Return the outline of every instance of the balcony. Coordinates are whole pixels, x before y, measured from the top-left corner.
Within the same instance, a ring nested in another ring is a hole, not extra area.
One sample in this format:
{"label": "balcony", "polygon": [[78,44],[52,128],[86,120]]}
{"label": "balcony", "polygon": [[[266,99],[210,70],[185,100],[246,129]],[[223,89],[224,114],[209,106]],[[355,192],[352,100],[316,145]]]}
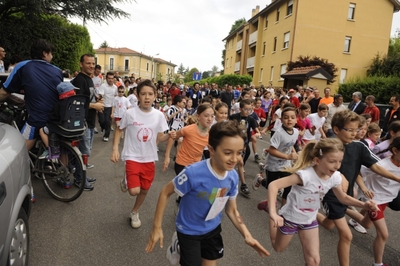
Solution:
{"label": "balcony", "polygon": [[249,39],[249,46],[251,46],[251,45],[256,43],[257,41],[258,34],[258,30],[250,34]]}
{"label": "balcony", "polygon": [[238,40],[236,47],[236,51],[238,51],[242,49],[242,40],[240,40],[239,42]]}
{"label": "balcony", "polygon": [[255,56],[251,57],[247,59],[247,66],[246,64],[247,69],[252,68],[254,68],[255,62]]}
{"label": "balcony", "polygon": [[236,62],[234,68],[234,72],[239,72],[240,70],[240,61],[238,62]]}

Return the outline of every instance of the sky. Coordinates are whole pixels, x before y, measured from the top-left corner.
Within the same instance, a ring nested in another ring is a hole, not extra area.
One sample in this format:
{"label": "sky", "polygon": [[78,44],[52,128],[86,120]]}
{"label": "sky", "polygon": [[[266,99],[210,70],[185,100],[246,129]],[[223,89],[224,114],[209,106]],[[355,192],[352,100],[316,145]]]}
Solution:
{"label": "sky", "polygon": [[[214,65],[221,71],[222,52],[224,45],[223,39],[227,36],[233,23],[240,18],[250,19],[252,9],[259,5],[261,10],[272,1],[250,0],[202,0],[198,1],[178,0],[171,1],[159,0],[137,0],[131,3],[119,4],[117,7],[131,14],[130,18],[116,19],[102,24],[87,22],[87,26],[95,50],[105,41],[113,48],[125,47],[147,55],[161,58],[177,65],[176,71],[181,62],[186,69],[195,67],[201,72],[211,70]],[[394,35],[396,29],[400,27],[400,13],[394,13],[391,34]],[[76,19],[71,21],[82,25],[82,21]]]}

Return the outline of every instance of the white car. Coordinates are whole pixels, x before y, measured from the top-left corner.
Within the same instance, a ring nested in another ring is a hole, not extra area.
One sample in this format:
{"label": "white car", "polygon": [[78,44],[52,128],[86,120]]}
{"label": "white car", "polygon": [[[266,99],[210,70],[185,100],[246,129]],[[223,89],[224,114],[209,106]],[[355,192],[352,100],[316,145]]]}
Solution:
{"label": "white car", "polygon": [[11,126],[0,122],[0,265],[28,265],[29,249],[29,230],[28,219],[31,209],[31,196],[32,190],[30,176],[29,156],[24,139],[17,129]]}

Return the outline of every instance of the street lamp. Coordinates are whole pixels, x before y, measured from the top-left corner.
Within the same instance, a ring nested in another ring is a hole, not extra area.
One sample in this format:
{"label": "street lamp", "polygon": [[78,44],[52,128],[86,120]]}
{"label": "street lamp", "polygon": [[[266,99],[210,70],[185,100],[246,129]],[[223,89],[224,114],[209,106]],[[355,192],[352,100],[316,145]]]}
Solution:
{"label": "street lamp", "polygon": [[159,55],[159,53],[158,53],[153,56],[152,57],[152,65],[151,80],[152,80],[154,76],[153,74],[155,73],[154,64],[154,57]]}

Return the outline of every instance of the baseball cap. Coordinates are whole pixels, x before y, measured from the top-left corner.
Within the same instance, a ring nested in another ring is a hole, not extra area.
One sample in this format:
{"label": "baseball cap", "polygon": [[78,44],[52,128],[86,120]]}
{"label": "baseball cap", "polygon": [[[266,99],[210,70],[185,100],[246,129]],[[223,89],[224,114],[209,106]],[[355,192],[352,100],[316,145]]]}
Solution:
{"label": "baseball cap", "polygon": [[62,82],[56,86],[58,87],[56,88],[59,94],[59,99],[63,99],[69,97],[73,95],[75,95],[75,89],[79,89],[77,88],[75,88],[73,84],[69,82]]}
{"label": "baseball cap", "polygon": [[288,92],[290,93],[295,92],[297,92],[293,89],[290,89]]}

